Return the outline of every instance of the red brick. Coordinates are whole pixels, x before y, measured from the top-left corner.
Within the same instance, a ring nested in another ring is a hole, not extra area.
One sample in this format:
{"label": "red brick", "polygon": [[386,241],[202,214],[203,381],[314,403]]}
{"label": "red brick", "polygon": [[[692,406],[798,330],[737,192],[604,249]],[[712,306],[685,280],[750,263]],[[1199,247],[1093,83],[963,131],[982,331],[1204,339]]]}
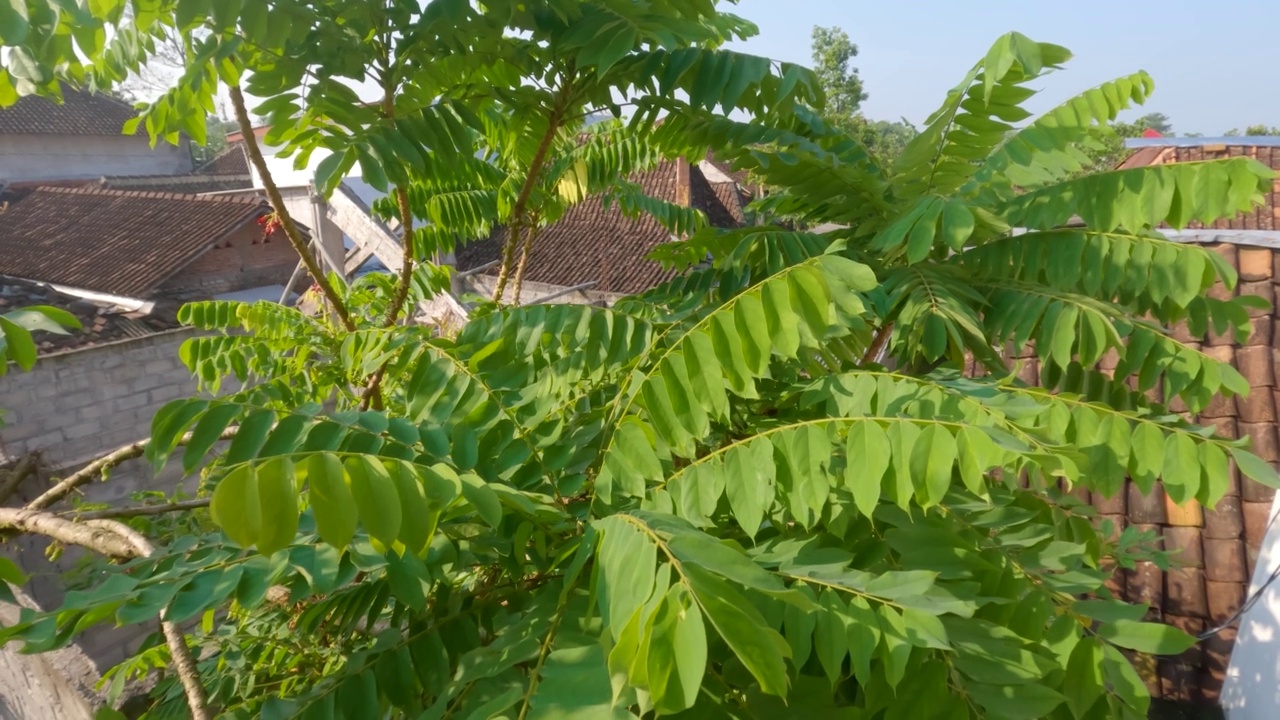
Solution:
{"label": "red brick", "polygon": [[1275,385],[1274,359],[1272,349],[1268,346],[1252,346],[1235,349],[1235,364],[1240,373],[1248,380],[1251,388],[1271,387]]}
{"label": "red brick", "polygon": [[1266,248],[1240,247],[1238,251],[1238,263],[1240,279],[1247,282],[1271,280],[1274,260],[1271,250]]}
{"label": "red brick", "polygon": [[1170,553],[1173,566],[1182,567],[1202,568],[1204,564],[1204,557],[1202,543],[1202,529],[1198,527],[1169,527],[1164,529],[1164,542],[1166,551]]}
{"label": "red brick", "polygon": [[1237,582],[1226,582],[1206,581],[1205,585],[1209,611],[1209,622],[1216,627],[1232,620],[1242,605],[1245,595],[1246,584]]}
{"label": "red brick", "polygon": [[1215,508],[1205,510],[1205,517],[1204,538],[1217,540],[1226,539],[1239,539],[1244,531],[1240,497],[1234,496],[1226,496],[1219,501]]}
{"label": "red brick", "polygon": [[1131,602],[1145,604],[1156,610],[1164,608],[1164,572],[1152,562],[1138,562],[1135,567],[1131,570],[1127,579],[1127,599]]}
{"label": "red brick", "polygon": [[1231,299],[1235,296],[1235,292],[1227,287],[1220,281],[1214,284],[1207,292],[1208,296],[1217,300],[1226,301]]}
{"label": "red brick", "polygon": [[1127,516],[1131,523],[1161,525],[1168,523],[1165,508],[1165,494],[1162,486],[1156,484],[1149,493],[1144,495],[1136,484],[1128,483]]}
{"label": "red brick", "polygon": [[1216,243],[1218,244],[1206,245],[1208,249],[1218,254],[1232,266],[1238,268],[1238,249],[1236,245],[1232,243]]}
{"label": "red brick", "polygon": [[1203,543],[1204,555],[1205,577],[1209,580],[1217,582],[1232,582],[1243,583],[1248,581],[1248,575],[1244,552],[1244,542],[1240,539],[1224,539],[1204,538]]}
{"label": "red brick", "polygon": [[[1164,622],[1191,635],[1196,636],[1204,632],[1205,628],[1205,620],[1203,615],[1193,616],[1179,615],[1171,611],[1165,614]],[[1198,646],[1193,646],[1181,655],[1175,657],[1190,659],[1199,664],[1202,654]]]}
{"label": "red brick", "polygon": [[1205,591],[1205,583],[1203,571],[1197,568],[1180,568],[1168,570],[1165,581],[1166,585],[1164,605],[1166,612],[1179,615],[1203,617],[1208,616],[1208,606]]}
{"label": "red brick", "polygon": [[[1238,292],[1239,295],[1252,295],[1263,298],[1270,306],[1274,306],[1274,286],[1270,280],[1258,282],[1245,282],[1240,284]],[[1269,308],[1251,308],[1249,311],[1251,317],[1260,317],[1268,315],[1271,311]]]}
{"label": "red brick", "polygon": [[1249,547],[1256,548],[1261,547],[1270,522],[1272,504],[1260,502],[1244,502],[1242,508],[1245,541]]}
{"label": "red brick", "polygon": [[1249,450],[1266,461],[1273,463],[1280,461],[1280,448],[1277,444],[1276,425],[1269,423],[1249,423],[1241,422],[1237,425],[1242,436],[1248,436],[1250,439]]}

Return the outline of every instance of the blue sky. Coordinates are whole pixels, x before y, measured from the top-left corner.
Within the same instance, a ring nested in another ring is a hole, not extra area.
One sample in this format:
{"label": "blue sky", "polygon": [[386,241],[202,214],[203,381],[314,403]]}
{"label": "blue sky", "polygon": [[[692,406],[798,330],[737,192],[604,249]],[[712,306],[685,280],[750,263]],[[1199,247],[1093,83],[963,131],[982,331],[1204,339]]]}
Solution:
{"label": "blue sky", "polygon": [[1140,69],[1152,74],[1157,89],[1141,112],[1156,111],[1168,114],[1176,131],[1218,135],[1231,128],[1260,123],[1280,126],[1280,89],[1276,69],[1280,59],[1280,0],[1157,1],[1111,0],[742,0],[735,9],[727,3],[723,7],[760,25],[760,36],[736,45],[737,49],[782,60],[810,63],[810,33],[814,25],[835,25],[844,28],[860,49],[855,61],[870,97],[863,105],[867,116],[886,120],[904,117],[919,125],[1000,34],[1014,29],[1035,39],[1067,46],[1076,55],[1066,69],[1044,80],[1033,110],[1045,110],[1079,91]]}

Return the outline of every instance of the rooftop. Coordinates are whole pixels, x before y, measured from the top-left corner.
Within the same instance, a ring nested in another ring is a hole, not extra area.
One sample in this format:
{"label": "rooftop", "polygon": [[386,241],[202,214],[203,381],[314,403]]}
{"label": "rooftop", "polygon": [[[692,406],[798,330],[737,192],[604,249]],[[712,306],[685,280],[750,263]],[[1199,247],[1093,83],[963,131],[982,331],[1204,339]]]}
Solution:
{"label": "rooftop", "polygon": [[69,312],[81,322],[82,328],[64,335],[43,331],[36,331],[33,336],[41,355],[70,351],[149,335],[180,327],[176,317],[177,303],[157,304],[150,312],[140,311],[131,312],[71,295],[42,284],[20,279],[0,277],[0,313],[21,307],[40,305],[52,306]]}
{"label": "rooftop", "polygon": [[20,193],[0,210],[0,274],[128,297],[145,298],[163,282],[231,232],[270,210],[265,202],[255,197],[200,196],[165,192],[116,191],[92,188],[41,187]]}
{"label": "rooftop", "polygon": [[124,124],[137,115],[137,111],[129,104],[106,95],[83,92],[64,86],[62,103],[38,96],[24,96],[11,106],[0,110],[0,134],[47,135],[92,135],[117,136],[122,134]]}
{"label": "rooftop", "polygon": [[[601,197],[595,196],[570,208],[561,219],[540,231],[529,257],[525,278],[529,282],[561,287],[572,287],[594,282],[593,291],[628,294],[643,291],[672,278],[676,273],[649,259],[648,255],[656,247],[673,239],[668,231],[649,217],[629,218],[616,205],[606,208]],[[735,183],[711,183],[696,164],[689,166],[687,196],[692,206],[702,210],[714,226],[733,227],[743,224],[743,202]],[[677,161],[666,161],[653,170],[632,177],[649,196],[670,202],[677,202],[681,177]],[[499,228],[489,237],[463,246],[456,251],[459,270],[476,268],[498,260],[507,235],[506,228]]]}

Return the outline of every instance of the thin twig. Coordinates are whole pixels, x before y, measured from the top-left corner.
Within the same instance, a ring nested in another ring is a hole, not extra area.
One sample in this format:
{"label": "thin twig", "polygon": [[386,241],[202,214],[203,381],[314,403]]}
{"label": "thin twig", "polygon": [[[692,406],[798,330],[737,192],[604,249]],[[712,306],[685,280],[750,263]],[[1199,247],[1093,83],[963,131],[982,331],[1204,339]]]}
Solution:
{"label": "thin twig", "polygon": [[[209,703],[208,694],[201,681],[198,665],[181,629],[166,620],[167,609],[160,612],[161,628],[169,648],[174,668],[184,689],[192,720],[212,720],[215,714]],[[131,545],[139,556],[148,557],[154,553],[154,548],[146,538],[126,525],[113,520],[89,520],[84,525],[116,534]]]}
{"label": "thin twig", "polygon": [[308,247],[286,206],[282,196],[271,175],[256,139],[242,92],[237,85],[229,85],[228,90],[249,159],[260,176],[269,201],[279,220],[287,238],[305,265],[309,273],[346,330],[353,332],[356,328],[344,303],[330,284],[319,263]]}
{"label": "thin twig", "polygon": [[77,521],[84,521],[106,519],[123,519],[164,514],[208,507],[211,502],[209,498],[202,498],[193,500],[172,502],[168,503],[104,509],[100,510],[80,512],[72,511],[61,514],[68,517]]}
{"label": "thin twig", "polygon": [[[93,481],[104,472],[127,460],[139,457],[144,454],[151,440],[143,439],[120,448],[91,462],[83,468],[64,479],[25,506],[28,510],[42,510],[54,504],[79,487]],[[222,432],[219,439],[226,440],[233,438],[238,431],[238,427],[229,427]],[[187,433],[179,440],[178,445],[184,445],[192,439],[192,433]]]}

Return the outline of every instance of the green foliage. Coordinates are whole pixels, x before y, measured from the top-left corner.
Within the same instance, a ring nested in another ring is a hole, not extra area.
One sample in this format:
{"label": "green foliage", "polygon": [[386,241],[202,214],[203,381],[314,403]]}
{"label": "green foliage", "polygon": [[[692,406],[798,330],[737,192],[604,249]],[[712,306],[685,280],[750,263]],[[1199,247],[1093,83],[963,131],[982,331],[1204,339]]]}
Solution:
{"label": "green foliage", "polygon": [[8,372],[8,366],[11,361],[21,370],[28,371],[33,368],[37,357],[37,347],[31,332],[42,331],[65,335],[70,330],[81,329],[81,324],[77,318],[63,310],[49,306],[31,306],[12,310],[0,315],[0,378]]}
{"label": "green foliage", "polygon": [[[1147,397],[1147,388],[1191,408],[1248,389],[1232,368],[1171,337],[1167,325],[1186,321],[1194,332],[1247,332],[1249,301],[1206,298],[1214,281],[1235,284],[1232,271],[1204,249],[1165,241],[1156,228],[1230,216],[1255,204],[1271,173],[1245,159],[1079,176],[1092,133],[1151,90],[1145,74],[1108,83],[1021,127],[1038,78],[1067,61],[1067,51],[1014,34],[1001,37],[891,165],[814,110],[821,100],[803,72],[708,48],[749,29],[708,2],[469,3],[435,0],[417,17],[401,3],[353,6],[340,24],[276,22],[313,8],[282,2],[235,14],[218,4],[182,3],[164,22],[211,23],[214,44],[239,42],[236,28],[285,54],[276,61],[248,52],[251,88],[279,105],[275,137],[303,155],[314,146],[334,150],[331,175],[359,160],[367,179],[409,184],[415,213],[431,219],[433,243],[483,231],[530,187],[531,210],[551,219],[566,203],[600,190],[691,235],[656,254],[685,274],[612,307],[527,306],[479,312],[455,337],[377,322],[392,288],[383,277],[341,289],[358,311],[354,333],[277,306],[206,302],[185,307],[182,320],[211,333],[184,346],[183,357],[207,385],[235,376],[245,385],[216,399],[176,400],[156,414],[148,459],[163,468],[188,433],[184,470],[202,466],[217,534],[185,534],[105,573],[101,583],[0,633],[36,652],[60,646],[94,623],[200,619],[201,677],[228,717],[774,717],[1145,718],[1147,691],[1124,652],[1181,653],[1193,640],[1108,595],[1110,572],[1153,555],[1132,530],[1112,538],[1070,489],[1115,495],[1129,476],[1145,491],[1160,482],[1171,499],[1212,505],[1227,491],[1230,462],[1257,481],[1278,484],[1270,465]],[[701,157],[709,150],[776,189],[759,212],[838,228],[821,235],[771,225],[721,232],[662,205],[631,199],[619,176],[662,157]],[[414,75],[397,120],[344,100],[334,78],[363,70],[362,43],[378,44],[379,12],[417,19],[400,50],[441,65]],[[634,87],[639,109],[627,128],[606,124],[584,139],[542,116],[548,77],[568,69],[591,68],[575,108],[612,103],[618,87]],[[166,664],[167,649],[155,642],[112,673],[113,689]],[[1038,385],[1021,383],[994,348],[1033,349],[1043,363]],[[312,86],[299,93],[303,42],[327,44]],[[151,717],[176,713],[182,694],[171,676],[156,689]],[[424,264],[414,301],[441,291],[449,275]],[[152,105],[146,121],[160,135],[180,116]],[[367,403],[360,389],[375,372],[386,374],[379,404]],[[551,146],[546,175],[522,175]],[[473,100],[479,86],[508,105]],[[225,448],[214,442],[232,425],[239,431]]]}

